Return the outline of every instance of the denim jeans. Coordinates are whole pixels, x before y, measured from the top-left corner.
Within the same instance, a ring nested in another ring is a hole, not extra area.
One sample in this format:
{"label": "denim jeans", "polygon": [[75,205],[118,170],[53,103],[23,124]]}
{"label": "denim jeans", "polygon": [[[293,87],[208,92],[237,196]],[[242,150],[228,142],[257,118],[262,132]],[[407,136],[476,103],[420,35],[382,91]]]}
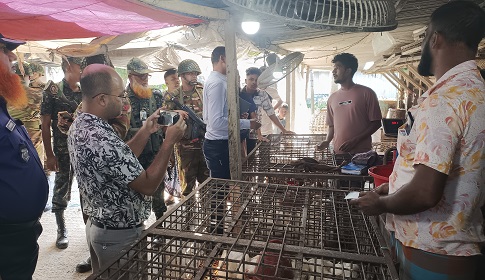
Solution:
{"label": "denim jeans", "polygon": [[230,172],[229,159],[229,155],[228,140],[210,140],[206,139],[203,144],[203,149],[204,155],[207,165],[210,171],[210,177],[214,178],[229,179],[231,178]]}

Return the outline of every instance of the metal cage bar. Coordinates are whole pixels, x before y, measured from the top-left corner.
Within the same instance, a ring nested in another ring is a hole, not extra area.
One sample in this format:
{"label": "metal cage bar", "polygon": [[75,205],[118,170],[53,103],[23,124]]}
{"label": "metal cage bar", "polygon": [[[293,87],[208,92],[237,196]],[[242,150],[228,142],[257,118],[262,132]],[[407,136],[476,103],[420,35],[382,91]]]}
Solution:
{"label": "metal cage bar", "polygon": [[[328,190],[310,187],[288,186],[216,179],[208,179],[181,203],[173,208],[145,232],[140,241],[97,275],[92,275],[90,279],[136,279],[397,279],[397,275],[375,219],[366,216],[350,206],[343,198],[346,192],[338,190]],[[215,219],[224,224],[222,232],[206,230],[212,225],[218,228],[216,224],[207,222]],[[204,227],[196,223],[209,225]]]}
{"label": "metal cage bar", "polygon": [[260,142],[248,156],[246,160],[243,164],[243,172],[292,172],[299,173],[304,171],[300,168],[296,167],[292,162],[306,157],[314,159],[320,163],[328,165],[336,165],[335,160],[332,153],[328,148],[323,151],[318,151],[316,146],[326,139],[326,134],[305,134],[295,135],[273,134],[268,136],[269,142]]}

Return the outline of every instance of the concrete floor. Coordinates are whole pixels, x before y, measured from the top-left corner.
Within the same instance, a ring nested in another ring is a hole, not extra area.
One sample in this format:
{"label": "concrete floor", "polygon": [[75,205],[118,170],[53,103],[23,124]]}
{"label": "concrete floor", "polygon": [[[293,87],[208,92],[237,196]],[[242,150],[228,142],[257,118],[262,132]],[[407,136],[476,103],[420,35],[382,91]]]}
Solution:
{"label": "concrete floor", "polygon": [[[43,231],[38,241],[40,249],[36,270],[33,276],[33,280],[54,280],[58,279],[67,280],[78,280],[87,278],[92,273],[77,273],[75,268],[78,263],[84,260],[89,256],[89,252],[85,237],[85,228],[82,217],[79,200],[79,192],[76,181],[74,179],[71,195],[71,200],[65,212],[65,215],[69,238],[69,245],[67,249],[57,249],[55,243],[57,232],[57,227],[54,214],[49,211],[44,213],[41,219]],[[54,172],[49,176],[50,194],[48,204],[51,203],[53,185],[54,183]],[[152,224],[155,220],[153,212],[147,223],[147,227]]]}

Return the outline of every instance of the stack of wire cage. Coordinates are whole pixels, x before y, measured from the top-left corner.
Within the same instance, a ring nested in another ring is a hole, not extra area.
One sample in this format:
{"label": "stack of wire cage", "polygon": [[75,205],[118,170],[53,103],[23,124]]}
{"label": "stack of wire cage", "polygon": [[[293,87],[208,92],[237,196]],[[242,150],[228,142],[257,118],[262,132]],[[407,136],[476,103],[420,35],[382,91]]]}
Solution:
{"label": "stack of wire cage", "polygon": [[[327,148],[322,151],[317,149],[317,145],[326,139],[326,134],[313,134],[285,135],[281,134],[279,135],[268,135],[269,142],[261,142],[256,147],[248,156],[242,167],[242,172],[244,180],[257,182],[320,187],[350,190],[362,190],[372,188],[373,180],[371,176],[342,175],[337,170],[312,172],[307,170],[303,170],[299,167],[294,165],[294,161],[304,158],[310,158],[322,164],[330,166],[335,166],[343,162],[336,159],[334,154]],[[346,161],[351,161],[349,157]]]}
{"label": "stack of wire cage", "polygon": [[306,172],[295,167],[291,162],[308,156],[323,164],[336,165],[335,157],[328,149],[320,151],[315,147],[327,137],[323,134],[309,135],[269,135],[269,142],[260,142],[243,163],[243,182],[210,178],[198,187],[180,203],[170,208],[164,216],[147,229],[137,243],[108,266],[103,268],[101,273],[92,275],[87,279],[201,279],[208,280],[231,279],[269,280],[284,279],[322,280],[333,279],[399,279],[382,231],[382,225],[373,217],[364,216],[357,208],[350,206],[344,198],[348,191],[371,188],[373,183],[370,176],[341,175],[337,172]]}
{"label": "stack of wire cage", "polygon": [[345,199],[346,191],[314,187],[283,185],[209,178],[180,203],[172,207],[165,215],[146,230],[139,241],[99,273],[87,279],[251,279],[256,280],[299,279],[399,279],[391,258],[374,218],[363,215],[358,209],[351,207]]}

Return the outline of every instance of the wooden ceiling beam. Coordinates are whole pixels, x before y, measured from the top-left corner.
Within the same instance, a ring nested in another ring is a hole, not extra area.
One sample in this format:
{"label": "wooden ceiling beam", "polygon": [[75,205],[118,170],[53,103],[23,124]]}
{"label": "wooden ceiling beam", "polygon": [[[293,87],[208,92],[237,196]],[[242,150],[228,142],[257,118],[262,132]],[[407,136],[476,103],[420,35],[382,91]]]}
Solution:
{"label": "wooden ceiling beam", "polygon": [[421,89],[421,90],[425,91],[428,89],[422,85],[409,75],[402,70],[401,68],[397,68],[397,71],[402,75],[404,79],[412,84],[416,87]]}
{"label": "wooden ceiling beam", "polygon": [[409,64],[406,66],[412,74],[422,82],[429,88],[432,87],[433,83],[433,82],[426,77],[422,76],[418,73],[418,71],[413,65]]}

